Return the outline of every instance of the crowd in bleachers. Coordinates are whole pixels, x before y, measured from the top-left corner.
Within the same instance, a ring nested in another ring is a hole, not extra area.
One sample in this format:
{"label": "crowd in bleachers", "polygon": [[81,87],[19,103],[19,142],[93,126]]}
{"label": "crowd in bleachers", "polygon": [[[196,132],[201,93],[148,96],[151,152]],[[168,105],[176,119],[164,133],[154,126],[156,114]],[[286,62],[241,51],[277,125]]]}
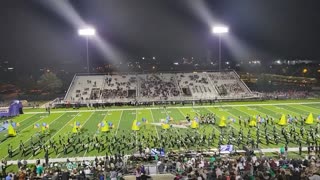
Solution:
{"label": "crowd in bleachers", "polygon": [[263,96],[268,99],[298,99],[307,98],[309,96],[309,92],[307,91],[301,91],[289,90],[287,91],[278,91],[263,93]]}
{"label": "crowd in bleachers", "polygon": [[197,74],[195,75],[191,75],[189,76],[190,80],[195,82],[196,83],[201,83],[208,84],[208,82],[207,78],[203,77],[199,78],[201,77]]}
{"label": "crowd in bleachers", "polygon": [[235,83],[225,84],[218,85],[216,86],[217,90],[218,91],[220,95],[225,95],[234,94],[245,93],[245,91],[236,81]]}
{"label": "crowd in bleachers", "polygon": [[214,90],[211,84],[209,83],[208,78],[206,75],[206,74],[198,73],[194,74],[194,73],[186,73],[182,74],[177,74],[178,86],[183,89],[189,89],[182,91],[185,93],[182,95],[188,96],[187,92],[191,92],[193,96],[194,97],[199,99],[204,98],[211,98],[211,99],[216,97],[219,95]]}
{"label": "crowd in bleachers", "polygon": [[120,99],[122,98],[126,98],[128,93],[127,94],[127,90],[121,89],[104,89],[102,92],[102,98],[105,99],[120,98]]}
{"label": "crowd in bleachers", "polygon": [[[241,95],[245,94],[250,97],[251,92],[243,82],[239,78],[236,73],[232,71],[233,72],[185,73],[167,73],[132,75],[105,75],[83,76],[78,76],[73,80],[65,98],[66,101],[79,102],[84,102],[87,100],[102,100],[105,102],[115,100],[125,101],[129,102],[134,101],[146,101],[169,100],[189,100],[185,98],[191,97],[192,100],[207,99],[232,98],[234,94]],[[225,93],[221,93],[222,90]]]}
{"label": "crowd in bleachers", "polygon": [[238,156],[234,158],[227,157],[223,158],[213,156],[207,160],[201,156],[188,158],[181,156],[177,160],[166,163],[167,171],[175,170],[176,176],[175,180],[188,180],[190,179],[213,180],[217,179],[222,180],[260,179],[267,180],[271,179],[274,180],[287,180],[316,179],[320,179],[319,172],[320,174],[320,160],[314,156],[303,159],[288,159],[284,157],[278,158],[271,158],[264,155],[259,157],[254,155],[250,156]]}
{"label": "crowd in bleachers", "polygon": [[11,180],[17,179],[21,180],[30,179],[42,179],[46,180],[50,179],[55,180],[61,179],[64,180],[75,179],[79,180],[94,179],[103,179],[105,174],[111,179],[121,179],[122,175],[122,172],[126,172],[125,167],[124,157],[116,156],[109,156],[106,158],[95,158],[95,160],[71,161],[67,160],[66,162],[60,163],[49,163],[47,166],[45,163],[41,163],[39,159],[35,164],[28,165],[26,160],[18,161],[18,172],[12,172],[14,171],[8,172],[6,170],[6,166],[5,162],[1,162],[0,175],[4,178]]}
{"label": "crowd in bleachers", "polygon": [[113,99],[118,98],[116,99],[134,98],[134,96],[129,97],[129,95],[128,91],[131,89],[135,89],[136,87],[136,77],[129,77],[124,75],[122,76],[111,76],[106,78],[104,88],[103,87],[101,98],[104,99]]}
{"label": "crowd in bleachers", "polygon": [[100,96],[100,89],[103,83],[103,76],[76,76],[71,84],[68,92],[66,96],[68,97],[68,100],[74,101],[78,101],[94,100],[99,98]]}
{"label": "crowd in bleachers", "polygon": [[145,78],[140,78],[141,83],[140,88],[140,95],[143,97],[154,98],[167,99],[170,97],[174,97],[179,96],[180,92],[177,87],[174,83],[174,80],[172,76],[167,80],[165,79],[163,75],[157,76],[159,75],[146,75]]}
{"label": "crowd in bleachers", "polygon": [[216,73],[210,73],[209,75],[210,79],[214,81],[225,80],[236,80],[236,76],[234,72],[218,72]]}
{"label": "crowd in bleachers", "polygon": [[92,88],[90,98],[91,100],[95,100],[100,98],[100,89],[98,88]]}
{"label": "crowd in bleachers", "polygon": [[[63,163],[49,163],[48,165],[40,163],[39,159],[35,165],[27,165],[26,161],[18,162],[19,171],[15,172],[7,172],[5,162],[1,162],[0,175],[8,180],[19,179],[50,179],[54,180],[59,179],[65,180],[72,179],[82,180],[89,179],[103,179],[105,174],[110,180],[123,179],[123,175],[134,175],[138,179],[147,179],[150,172],[149,167],[156,166],[156,173],[170,173],[175,175],[175,180],[248,180],[252,179],[275,180],[313,180],[320,179],[320,159],[312,152],[304,158],[298,158],[292,159],[286,158],[286,154],[279,154],[279,157],[269,157],[263,154],[258,155],[254,154],[245,154],[247,155],[234,154],[234,156],[224,155],[213,155],[207,156],[200,153],[188,153],[178,154],[173,152],[164,157],[154,156],[152,160],[148,162],[148,168],[143,165],[146,158],[142,161],[131,157],[129,162],[128,157],[120,156],[108,156],[104,159],[100,158],[91,161],[85,160],[72,162],[68,160]],[[144,158],[148,155],[144,153]]]}

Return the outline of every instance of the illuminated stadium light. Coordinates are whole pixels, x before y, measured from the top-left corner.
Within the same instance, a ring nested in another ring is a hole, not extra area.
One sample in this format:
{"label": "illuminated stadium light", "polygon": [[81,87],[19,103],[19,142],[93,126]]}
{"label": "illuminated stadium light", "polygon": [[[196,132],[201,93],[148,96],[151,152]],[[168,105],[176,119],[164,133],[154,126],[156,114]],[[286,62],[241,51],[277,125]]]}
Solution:
{"label": "illuminated stadium light", "polygon": [[216,25],[218,26],[213,26],[212,28],[212,32],[213,34],[217,34],[219,37],[219,65],[218,63],[219,67],[219,71],[221,71],[221,35],[226,34],[229,32],[229,27],[222,25]]}
{"label": "illuminated stadium light", "polygon": [[304,74],[308,72],[308,69],[304,68],[303,71]]}
{"label": "illuminated stadium light", "polygon": [[89,42],[89,37],[95,36],[96,32],[96,30],[94,28],[90,27],[84,27],[86,28],[82,28],[78,29],[78,35],[81,36],[86,37],[86,49],[87,53],[86,51],[87,57],[86,56],[87,61],[87,72],[90,73],[89,57],[89,50],[88,46]]}
{"label": "illuminated stadium light", "polygon": [[83,36],[94,36],[96,33],[95,29],[91,27],[85,27],[87,28],[82,28],[78,29],[78,35]]}
{"label": "illuminated stadium light", "polygon": [[226,26],[218,25],[220,26],[215,26],[212,28],[212,32],[215,34],[224,34],[229,32],[229,28]]}

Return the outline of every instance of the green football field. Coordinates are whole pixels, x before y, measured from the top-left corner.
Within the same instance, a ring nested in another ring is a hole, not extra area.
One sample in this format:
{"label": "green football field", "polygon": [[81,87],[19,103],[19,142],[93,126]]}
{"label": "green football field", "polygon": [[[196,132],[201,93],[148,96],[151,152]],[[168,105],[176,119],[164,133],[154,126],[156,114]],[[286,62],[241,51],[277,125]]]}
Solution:
{"label": "green football field", "polygon": [[[70,135],[74,121],[80,122],[81,126],[81,137],[107,136],[114,137],[112,136],[120,137],[123,135],[135,137],[132,139],[139,139],[143,136],[146,137],[151,135],[159,138],[161,134],[175,136],[182,134],[196,134],[194,133],[206,134],[215,133],[217,138],[219,137],[220,131],[218,124],[221,117],[232,117],[236,119],[236,123],[229,123],[224,129],[225,134],[231,134],[231,131],[238,135],[240,128],[238,117],[240,116],[244,118],[251,117],[259,115],[263,117],[267,115],[274,118],[277,123],[282,114],[300,117],[306,117],[312,112],[315,122],[311,125],[305,125],[306,131],[310,128],[318,126],[317,122],[317,118],[320,114],[320,100],[299,100],[291,101],[273,101],[251,102],[242,102],[224,103],[212,105],[192,106],[170,106],[164,109],[163,106],[135,107],[121,107],[91,109],[83,108],[77,110],[71,109],[56,109],[52,110],[49,116],[44,109],[26,109],[24,114],[14,118],[13,121],[21,125],[17,128],[17,136],[7,138],[5,132],[0,133],[1,137],[0,152],[0,159],[4,158],[8,159],[32,159],[44,157],[44,150],[39,150],[34,157],[30,152],[24,157],[22,157],[19,147],[20,140],[26,145],[30,144],[30,139],[37,140],[36,135],[40,130],[33,127],[37,123],[41,124],[45,122],[49,125],[50,134],[44,137],[44,141],[47,145],[50,139],[58,141],[59,136],[65,137]],[[153,123],[159,123],[168,116],[172,117],[174,122],[185,121],[185,117],[188,113],[192,119],[200,114],[206,114],[209,113],[216,113],[217,121],[216,125],[200,125],[200,128],[195,130],[188,127],[184,128],[173,127],[168,130],[162,130],[161,126]],[[76,154],[71,148],[67,155],[61,152],[56,154],[53,149],[49,149],[50,158],[65,157],[81,157],[101,155],[106,155],[105,149],[98,153],[97,150],[81,151]],[[99,133],[97,125],[103,120],[113,123],[114,128],[106,134]],[[266,146],[264,130],[261,130],[260,134],[262,142],[260,148],[277,148],[285,145],[283,140],[277,145],[272,142]],[[141,127],[140,131],[136,132],[131,131],[132,122],[135,118],[140,122],[142,118],[147,119],[148,124]],[[8,158],[8,144],[12,145],[14,152],[13,158]],[[211,148],[217,148],[218,139],[210,145]],[[250,128],[242,128],[245,138]],[[277,133],[281,134],[281,126],[276,125]],[[294,142],[290,142],[289,147],[299,147]],[[298,133],[300,128],[300,123],[294,126]],[[273,127],[268,125],[268,132],[272,132]],[[126,155],[127,154],[137,150],[125,150]],[[251,130],[253,137],[256,133],[256,130]],[[289,130],[291,124],[284,127]],[[194,149],[205,147],[189,147]],[[303,146],[307,146],[304,142]]]}

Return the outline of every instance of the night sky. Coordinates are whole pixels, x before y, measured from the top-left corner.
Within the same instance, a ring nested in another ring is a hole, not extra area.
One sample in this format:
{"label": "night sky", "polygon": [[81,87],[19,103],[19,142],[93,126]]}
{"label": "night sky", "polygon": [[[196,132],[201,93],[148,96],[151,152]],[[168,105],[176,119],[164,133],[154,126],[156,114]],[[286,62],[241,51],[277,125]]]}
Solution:
{"label": "night sky", "polygon": [[[106,46],[97,45],[96,41],[90,41],[90,59],[95,63],[111,63],[144,56],[149,57],[155,56],[163,61],[171,61],[175,58],[184,57],[205,57],[210,50],[213,58],[217,58],[217,38],[211,34],[211,24],[224,23],[230,27],[230,33],[224,40],[232,43],[224,46],[224,56],[235,60],[255,58],[267,60],[282,58],[294,59],[299,58],[320,60],[320,25],[319,0],[267,0],[263,1],[253,0],[112,0],[2,0],[0,8],[0,61],[8,61],[23,69],[42,66],[69,67],[80,70],[85,63],[86,52],[85,39],[77,35],[77,29],[78,21],[69,9],[53,7],[54,1],[74,8],[76,14],[85,22],[96,28],[100,39]],[[233,43],[235,39],[237,43]]]}

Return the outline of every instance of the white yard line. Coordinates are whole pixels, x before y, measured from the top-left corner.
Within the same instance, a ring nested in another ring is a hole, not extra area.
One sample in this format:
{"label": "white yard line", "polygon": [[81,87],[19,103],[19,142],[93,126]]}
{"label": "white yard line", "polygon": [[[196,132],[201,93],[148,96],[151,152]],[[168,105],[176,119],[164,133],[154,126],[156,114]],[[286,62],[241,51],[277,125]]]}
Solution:
{"label": "white yard line", "polygon": [[[179,109],[178,109],[181,115],[185,117],[187,116]],[[177,132],[178,133],[179,133],[177,129],[175,127],[175,129]],[[192,107],[192,109],[193,109],[193,108]],[[196,112],[195,111],[195,113],[196,113]],[[188,128],[188,127],[187,126],[187,128]]]}
{"label": "white yard line", "polygon": [[[268,115],[268,116],[273,118],[274,120],[274,121],[280,118],[275,118],[274,116]],[[239,109],[237,109],[237,110],[249,115],[249,114]],[[281,130],[276,124],[275,128],[276,126],[276,130],[277,128],[280,132]],[[267,115],[267,114],[257,110],[252,110],[255,111],[260,112],[266,115]],[[278,114],[280,114],[278,112],[274,111],[272,112],[274,112]],[[300,141],[305,142],[307,142],[303,140],[303,139]],[[267,109],[271,111],[273,110]],[[295,129],[297,129],[296,126]]]}
{"label": "white yard line", "polygon": [[[296,115],[301,115],[298,113],[284,108],[282,109],[287,112],[291,112]],[[266,109],[273,112],[277,114],[281,114],[279,112],[273,111],[275,110],[268,108],[264,108]],[[282,113],[285,114],[289,114],[287,113]],[[302,109],[302,111],[303,111],[303,110]],[[306,112],[306,111],[305,110],[305,112]]]}
{"label": "white yard line", "polygon": [[[186,116],[178,107],[178,109],[180,113],[181,115],[182,113],[182,116],[186,117]],[[192,108],[193,110],[193,107],[189,107]],[[196,111],[195,113],[197,114]]]}
{"label": "white yard line", "polygon": [[[300,114],[290,110],[284,109],[283,110],[288,112],[288,111],[293,113],[297,115],[301,115]],[[268,108],[267,110],[277,113],[277,112],[273,110]],[[294,126],[293,127],[297,130],[298,128],[298,132],[300,129],[298,127]],[[307,142],[303,140],[301,140],[304,142]],[[302,111],[303,111],[303,110],[302,109]],[[305,112],[306,112],[306,111],[305,110]],[[279,114],[279,113],[278,112],[278,114]],[[301,133],[299,133],[299,134],[300,134]]]}
{"label": "white yard line", "polygon": [[[319,111],[319,109],[313,107],[307,106],[304,105],[306,104],[298,104],[300,105],[307,108],[312,109],[316,110],[314,111]],[[296,108],[296,109],[298,108],[294,107],[292,108]]]}
{"label": "white yard line", "polygon": [[[83,157],[85,157],[85,156],[87,152],[87,150],[86,150]],[[89,146],[89,148],[90,148],[90,147]],[[60,155],[60,154],[59,153],[59,155]]]}
{"label": "white yard line", "polygon": [[[233,126],[233,123],[230,123],[230,126],[235,130],[238,132],[240,131],[238,130],[237,129],[237,128]],[[233,114],[228,111],[224,111],[227,113],[231,116],[235,116],[235,117],[237,116]],[[216,115],[217,115],[217,114],[210,110],[211,109],[205,108],[208,110]],[[220,116],[220,118],[221,118],[221,117]],[[228,120],[228,119],[227,118],[227,120]]]}
{"label": "white yard line", "polygon": [[[245,114],[249,115],[250,119],[252,118],[252,115],[251,115],[244,111],[240,109],[235,109],[242,112]],[[260,113],[258,114],[262,114],[267,115],[267,114],[257,110],[249,110],[251,111],[255,111]],[[279,119],[274,117],[275,116],[268,115],[268,116],[273,118],[274,120]],[[279,130],[282,130],[277,127],[277,126],[275,127]]]}
{"label": "white yard line", "polygon": [[[86,120],[83,124],[84,126],[92,116],[94,113],[92,113]],[[84,153],[84,157],[85,155],[87,151]],[[107,110],[106,115],[108,112]],[[58,157],[60,154],[59,152]]]}
{"label": "white yard line", "polygon": [[308,106],[302,106],[307,109],[315,109],[313,110],[312,111],[312,112],[311,111],[312,110],[309,111],[303,110],[305,109],[300,109],[297,107],[291,106],[291,108],[298,109],[296,110],[307,112],[309,115],[310,112],[312,113],[315,114],[316,114],[320,113],[316,111],[320,111],[316,109]]}
{"label": "white yard line", "polygon": [[27,120],[35,116],[37,114],[35,114],[31,116],[22,120],[16,123],[20,123],[19,124],[25,121],[26,120]]}
{"label": "white yard line", "polygon": [[[17,136],[19,137],[21,133],[22,132],[26,129],[27,129],[32,126],[34,126],[34,123],[26,127],[19,131],[18,135]],[[7,141],[9,144],[16,139],[9,139],[11,140]],[[46,117],[43,117],[41,118],[35,122],[35,123],[40,121]],[[18,147],[14,149],[14,151],[18,149]],[[26,142],[29,140],[25,141]],[[29,139],[31,139],[30,137]],[[0,149],[2,149],[1,147]]]}
{"label": "white yard line", "polygon": [[[50,138],[46,143],[51,139],[53,139],[58,133],[62,131],[62,129],[64,129],[67,125],[71,125],[69,123],[74,119],[77,117],[80,112],[78,113],[71,119],[60,129],[58,130],[60,131],[58,131],[51,137]],[[93,113],[89,116],[91,117],[91,116]]]}
{"label": "white yard line", "polygon": [[137,116],[138,118],[138,110],[136,108],[135,112],[136,110],[135,114],[136,116],[135,118],[138,122]]}
{"label": "white yard line", "polygon": [[[58,119],[64,115],[66,113],[64,113],[55,119],[50,123],[49,122],[49,126],[51,124]],[[32,136],[30,138],[23,142],[25,142],[25,143],[29,141],[30,140]],[[12,151],[15,152],[19,147],[19,146]],[[37,122],[44,118],[46,118],[44,117],[40,119],[37,121]],[[8,156],[8,155],[4,157],[5,158],[9,157]],[[33,125],[35,124],[33,124],[29,126],[27,127],[29,127]],[[26,129],[25,127],[24,129]],[[22,132],[22,131],[21,130],[21,132]]]}
{"label": "white yard line", "polygon": [[[90,115],[83,124],[84,126],[87,122],[91,117],[94,113],[91,113]],[[61,153],[60,153],[55,157],[58,158],[59,157]],[[73,119],[76,117],[75,115],[75,117],[71,119],[68,123]],[[46,142],[47,143],[51,138]],[[77,116],[79,114],[78,112]],[[64,128],[63,126],[62,130]],[[61,130],[62,129],[58,130],[61,131]],[[58,132],[57,131],[57,133],[58,133]],[[56,135],[56,134],[55,133],[55,135]],[[54,136],[53,135],[53,137],[54,137]]]}
{"label": "white yard line", "polygon": [[[20,132],[22,132],[26,129],[35,124],[32,124],[20,130],[18,127],[19,131]],[[36,115],[34,115],[32,116],[27,118],[22,121],[24,121],[34,116]],[[37,121],[37,122],[43,119],[44,118],[46,117],[43,117],[38,120]],[[12,139],[8,141],[6,142],[10,142],[14,140]],[[20,134],[20,133],[18,133],[18,137]],[[23,122],[21,121],[22,122],[17,122],[19,123]],[[6,135],[5,134],[5,136],[6,136]],[[0,147],[0,149],[1,149],[1,148]]]}
{"label": "white yard line", "polygon": [[[274,120],[274,121],[280,118],[277,117],[277,118],[273,116],[267,114],[257,110],[249,110],[252,111],[260,112],[258,113],[261,114],[268,115],[268,116],[273,118]],[[251,115],[244,111],[240,109],[235,109],[242,112],[245,114],[249,115],[250,119],[252,118],[252,115]],[[277,127],[277,126],[275,127],[279,130],[282,130]]]}
{"label": "white yard line", "polygon": [[[33,122],[32,124],[26,127],[19,131],[19,132],[23,132],[23,131],[31,126],[34,126]],[[48,116],[44,116],[46,117],[42,117],[38,120],[36,122],[40,121]],[[20,135],[20,134],[19,133],[19,135]]]}
{"label": "white yard line", "polygon": [[[212,113],[214,113],[220,120],[221,118],[221,116],[219,116],[214,112],[206,107],[205,109],[206,109]],[[213,127],[213,128],[217,130],[220,136],[221,133],[219,129],[218,130],[214,124]],[[215,124],[217,124],[217,120],[215,120]],[[226,110],[225,112],[227,112]],[[230,114],[230,113],[229,112],[229,114]]]}
{"label": "white yard line", "polygon": [[[233,123],[230,123],[230,125],[235,131],[239,132],[239,131],[235,126],[234,128]],[[224,111],[226,112],[230,115],[233,116],[237,116],[233,114],[228,111]],[[207,108],[206,109],[208,110],[213,113],[215,113],[213,111]],[[237,110],[245,113],[245,112],[237,109]],[[250,115],[247,113],[246,113],[246,114]],[[218,117],[222,118],[219,116],[218,116]],[[217,115],[216,112],[215,114]],[[262,133],[264,133],[263,131]]]}
{"label": "white yard line", "polygon": [[[282,114],[271,109],[266,109],[268,110],[277,113],[275,114],[280,114],[280,115]],[[299,127],[298,129],[295,125],[294,127],[297,131],[297,128],[299,132]],[[278,119],[270,115],[269,116],[274,118],[274,120]],[[282,130],[276,126],[276,128],[280,131]],[[283,110],[287,111],[294,112],[292,111],[285,109]],[[307,142],[306,141],[302,139],[301,141],[303,142]],[[297,113],[293,112],[296,114],[299,114]],[[256,111],[258,111],[257,109]],[[260,110],[259,112],[261,112]]]}
{"label": "white yard line", "polygon": [[[60,132],[63,130],[61,129],[64,129],[68,124],[69,126],[69,122],[76,118],[80,112],[78,112],[75,116],[66,123],[63,127],[58,130],[60,131],[58,131],[45,142],[44,144],[46,144],[52,139]],[[28,160],[34,156],[32,154],[32,156],[28,158]],[[39,149],[36,151],[36,155],[38,153]],[[93,114],[92,112],[91,116]]]}
{"label": "white yard line", "polygon": [[136,147],[136,151],[137,149],[138,144],[136,143],[138,143],[137,138],[137,131],[135,131],[135,136],[136,144],[135,142],[136,146],[135,149]]}
{"label": "white yard line", "polygon": [[[290,106],[290,107],[295,109],[301,111],[305,112],[310,113],[310,112],[300,109],[296,107]],[[280,107],[280,108],[288,111],[293,112],[296,114],[298,113],[291,110],[289,110],[285,108]],[[299,115],[301,115],[300,113]],[[312,113],[313,113],[313,112],[312,111]]]}
{"label": "white yard line", "polygon": [[[137,135],[137,131],[135,131],[136,135],[135,134],[136,144],[136,150],[138,145]],[[137,113],[138,113],[136,108],[136,118],[135,118],[137,121]]]}
{"label": "white yard line", "polygon": [[[151,109],[149,109],[154,123],[155,123],[155,120],[152,112]],[[159,139],[159,136],[158,131],[156,126],[153,127],[155,127],[158,139]]]}
{"label": "white yard line", "polygon": [[[92,113],[86,120],[84,124],[82,125],[85,125],[92,116],[94,113]],[[83,156],[84,158],[87,152],[87,150],[86,150]],[[106,114],[104,118],[107,116],[108,112],[107,110],[106,113]],[[59,153],[58,157],[60,155]],[[103,120],[104,120],[104,119],[103,118]],[[90,148],[90,147],[89,146],[89,148]]]}
{"label": "white yard line", "polygon": [[85,125],[94,113],[92,113],[86,120],[83,124],[83,127]]}
{"label": "white yard line", "polygon": [[[103,119],[102,120],[102,121],[105,120],[108,114],[108,111],[106,111],[106,112]],[[99,132],[99,128],[98,126],[98,130]],[[99,123],[100,123],[100,122],[99,121]],[[109,127],[109,124],[108,125]]]}
{"label": "white yard line", "polygon": [[[226,107],[240,107],[245,106],[243,107],[258,106],[265,106],[284,105],[295,105],[314,104],[320,104],[320,102],[302,102],[298,103],[271,103],[253,104],[245,104],[223,105],[214,105],[198,106],[201,107],[205,107],[203,108],[212,107],[221,107],[219,108]],[[104,110],[99,109],[97,110],[83,110],[65,111],[51,111],[51,115],[53,113],[57,113],[74,112],[93,112],[106,111],[110,111],[129,110],[138,110],[143,108],[141,107],[137,107],[139,108],[119,108]],[[179,106],[177,107],[167,107],[167,109],[177,109],[182,108],[180,109],[187,108],[191,108],[194,106]],[[44,112],[27,112],[24,114],[35,114],[42,113]],[[158,109],[161,107],[147,107],[149,108],[144,108],[147,109]]]}
{"label": "white yard line", "polygon": [[[170,116],[169,113],[168,113],[166,108],[163,108],[166,113],[167,116]],[[172,128],[178,133],[176,134],[179,134],[178,130],[176,128]],[[180,109],[177,110],[182,111]],[[180,111],[180,113],[181,113],[181,112]],[[182,114],[183,116],[183,113]]]}
{"label": "white yard line", "polygon": [[122,117],[123,113],[123,111],[122,109],[119,121],[117,127],[115,135],[117,135],[117,134],[119,127]]}

